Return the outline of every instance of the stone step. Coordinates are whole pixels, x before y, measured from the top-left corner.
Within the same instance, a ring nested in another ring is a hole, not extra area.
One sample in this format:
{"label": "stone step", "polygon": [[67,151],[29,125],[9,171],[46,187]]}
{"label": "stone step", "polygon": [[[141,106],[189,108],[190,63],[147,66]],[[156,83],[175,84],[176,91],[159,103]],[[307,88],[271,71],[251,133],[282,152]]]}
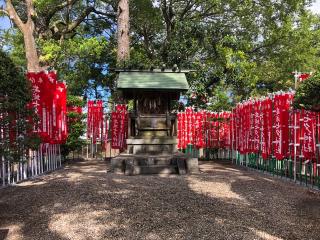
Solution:
{"label": "stone step", "polygon": [[130,170],[128,169],[127,168],[125,174],[128,175],[150,174],[177,174],[178,172],[178,168],[177,166],[169,165],[151,165],[147,166],[133,166]]}
{"label": "stone step", "polygon": [[136,160],[134,164],[134,165],[139,166],[144,166],[161,165],[177,165],[177,160],[175,159],[166,159],[168,160],[160,159],[154,159],[150,160],[150,159],[148,160]]}
{"label": "stone step", "polygon": [[[175,154],[153,155],[144,154],[138,155],[126,154],[122,154],[118,156],[111,159],[111,163],[113,172],[118,173],[124,172],[126,175],[149,174],[157,174],[161,173],[172,174],[186,174],[186,163],[185,165],[186,158],[185,154],[179,152],[173,153]],[[180,162],[180,164],[177,163]]]}
{"label": "stone step", "polygon": [[136,166],[143,166],[160,165],[175,165],[177,164],[177,160],[175,159],[162,159],[156,158],[158,159],[135,159],[133,164]]}

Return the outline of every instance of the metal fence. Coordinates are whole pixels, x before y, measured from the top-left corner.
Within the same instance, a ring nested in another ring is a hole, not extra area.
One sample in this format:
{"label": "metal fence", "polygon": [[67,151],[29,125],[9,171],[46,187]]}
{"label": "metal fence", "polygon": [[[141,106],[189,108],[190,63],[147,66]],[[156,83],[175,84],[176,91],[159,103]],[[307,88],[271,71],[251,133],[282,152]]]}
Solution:
{"label": "metal fence", "polygon": [[57,168],[61,167],[62,160],[60,150],[60,145],[54,144],[41,144],[38,150],[34,151],[34,150],[25,151],[19,156],[15,158],[11,155],[10,157],[1,156],[0,173],[0,186],[5,187],[5,186],[14,184],[40,175],[57,169]]}

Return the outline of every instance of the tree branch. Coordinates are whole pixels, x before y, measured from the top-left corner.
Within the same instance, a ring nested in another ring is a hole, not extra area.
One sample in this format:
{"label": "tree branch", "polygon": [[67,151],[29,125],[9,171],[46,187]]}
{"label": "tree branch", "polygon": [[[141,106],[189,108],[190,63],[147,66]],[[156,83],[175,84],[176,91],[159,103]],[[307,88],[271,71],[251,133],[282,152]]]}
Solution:
{"label": "tree branch", "polygon": [[11,0],[6,0],[6,11],[7,11],[10,18],[18,27],[21,31],[24,31],[24,28],[25,26],[21,19],[18,15],[13,5]]}
{"label": "tree branch", "polygon": [[189,0],[187,4],[186,5],[186,6],[180,15],[180,21],[182,21],[187,13],[190,11],[195,4],[194,2],[192,3],[191,4],[191,0]]}
{"label": "tree branch", "polygon": [[214,4],[212,5],[206,9],[204,9],[204,11],[202,13],[196,14],[192,16],[192,15],[187,19],[192,20],[193,20],[197,18],[198,19],[202,19],[207,17],[211,17],[223,13],[222,11],[213,12],[210,10],[214,9],[215,5]]}
{"label": "tree branch", "polygon": [[32,21],[32,17],[36,16],[36,13],[34,9],[33,0],[25,0],[27,5],[27,9],[28,21]]}
{"label": "tree branch", "polygon": [[73,22],[67,27],[69,28],[67,28],[65,33],[68,33],[72,31],[79,26],[90,13],[93,12],[94,8],[92,7],[87,7],[85,11]]}
{"label": "tree branch", "polygon": [[97,13],[95,14],[106,16],[107,17],[114,18],[118,15],[114,12],[102,12],[98,10],[94,9],[93,8],[92,12]]}
{"label": "tree branch", "polygon": [[246,52],[247,54],[251,54],[255,53],[264,48],[268,48],[271,47],[277,43],[277,41],[281,39],[281,37],[279,37],[277,38],[272,41],[271,42],[262,44],[256,47],[251,50]]}
{"label": "tree branch", "polygon": [[10,16],[8,11],[7,11],[1,7],[0,9],[0,13],[2,13],[8,16]]}
{"label": "tree branch", "polygon": [[72,6],[77,2],[80,0],[68,0],[61,4],[56,6],[57,7],[53,7],[48,13],[45,19],[47,25],[49,25],[49,23],[52,18],[55,14],[56,13],[59,11],[63,10],[64,8],[68,6]]}

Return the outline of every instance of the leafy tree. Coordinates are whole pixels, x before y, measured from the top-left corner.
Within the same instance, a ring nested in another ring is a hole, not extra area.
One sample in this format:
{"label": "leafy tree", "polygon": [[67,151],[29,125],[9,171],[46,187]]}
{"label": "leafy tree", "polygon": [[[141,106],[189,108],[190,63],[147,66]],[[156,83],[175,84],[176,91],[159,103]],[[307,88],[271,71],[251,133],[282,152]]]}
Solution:
{"label": "leafy tree", "polygon": [[0,51],[0,110],[1,114],[0,123],[0,127],[2,131],[2,136],[0,139],[0,155],[4,156],[11,161],[18,161],[23,154],[25,154],[25,150],[30,148],[33,149],[37,148],[39,144],[39,138],[32,134],[33,126],[37,124],[37,120],[31,108],[27,108],[27,104],[31,99],[31,89],[29,83],[26,81],[22,72],[3,51]]}
{"label": "leafy tree", "polygon": [[295,108],[300,109],[304,109],[316,111],[320,111],[320,94],[319,96],[320,90],[320,74],[318,73],[299,84],[298,88],[295,95],[293,104]]}
{"label": "leafy tree", "polygon": [[[83,121],[86,116],[73,111],[68,111],[67,115],[68,123],[68,136],[67,140],[65,144],[61,145],[61,152],[64,157],[68,156],[70,152],[78,150],[85,144],[85,141],[80,138],[85,134],[85,125]],[[84,106],[84,102],[82,98],[82,97],[77,96],[69,95],[67,101],[68,108],[69,107],[82,107]]]}
{"label": "leafy tree", "polygon": [[6,8],[1,10],[2,14],[9,16],[17,28],[22,33],[27,66],[28,71],[37,71],[41,70],[41,66],[46,67],[51,66],[52,62],[45,62],[46,58],[41,58],[41,51],[39,51],[37,40],[53,40],[57,41],[61,44],[67,39],[72,39],[83,30],[83,23],[86,22],[87,26],[94,28],[101,23],[101,18],[104,18],[104,23],[108,22],[109,18],[114,18],[115,14],[112,8],[112,1],[103,1],[59,0],[52,0],[48,1],[40,0],[26,0],[22,1],[14,0],[5,0]]}
{"label": "leafy tree", "polygon": [[99,98],[100,96],[98,90],[99,87],[103,87],[106,91],[107,86],[110,86],[111,84],[108,78],[108,62],[112,64],[113,58],[112,53],[109,52],[109,44],[105,38],[100,36],[87,38],[83,37],[76,37],[69,40],[65,40],[62,45],[55,41],[43,41],[41,45],[43,54],[42,58],[46,59],[46,61],[54,63],[54,66],[58,71],[60,79],[64,79],[68,85],[68,92],[72,95],[79,95],[86,96],[93,91],[95,97]]}
{"label": "leafy tree", "polygon": [[[180,68],[196,69],[195,73],[188,74],[188,78],[191,88],[187,95],[192,103],[202,107],[216,104],[217,99],[226,99],[216,95],[222,92],[227,92],[228,102],[233,103],[251,96],[264,95],[268,92],[293,88],[293,78],[291,74],[294,70],[303,71],[315,71],[319,66],[318,54],[319,50],[319,17],[311,14],[307,9],[311,1],[306,0],[264,1],[242,1],[228,0],[224,1],[216,0],[136,0],[130,2],[130,64],[134,69],[143,65],[147,67],[165,64],[170,67],[177,63]],[[56,68],[62,78],[67,80],[70,92],[86,96],[91,90],[99,96],[97,89],[102,87],[113,90],[115,75],[108,70],[116,66],[118,38],[116,28],[116,16],[119,1],[111,0],[79,1],[66,1],[58,0],[42,1],[38,0],[34,2],[37,15],[34,21],[40,63],[45,66],[50,65]],[[6,36],[7,45],[12,46],[11,53],[15,61],[20,61],[23,37],[15,30]],[[17,2],[13,1],[21,18],[25,11],[23,7],[19,8]],[[192,100],[193,95],[200,96]]]}
{"label": "leafy tree", "polygon": [[[116,45],[110,45],[105,36],[113,37],[115,33],[114,29],[117,5],[116,1],[107,0],[87,1],[72,0],[70,1],[54,0],[46,1],[38,0],[32,1],[36,16],[33,19],[35,27],[33,36],[35,38],[40,67],[38,68],[55,68],[58,72],[59,78],[67,81],[68,85],[68,92],[72,94],[86,96],[93,92],[98,98],[100,93],[96,90],[100,88],[106,89],[113,86],[113,77],[108,76],[108,67],[114,65],[116,60]],[[24,54],[25,50],[24,35],[22,31],[19,31],[15,28],[6,31],[1,34],[7,50],[9,48],[10,54],[15,62],[23,67],[27,67],[27,60]],[[28,10],[23,1],[12,1],[12,5],[21,19],[25,21]],[[8,14],[8,11],[4,10],[4,12]]]}
{"label": "leafy tree", "polygon": [[189,68],[198,70],[189,79],[192,91],[187,95],[191,97],[195,92],[197,96],[207,95],[209,100],[216,93],[214,89],[217,85],[221,91],[232,91],[233,101],[238,101],[246,98],[251,95],[258,95],[263,94],[281,89],[285,90],[293,86],[293,80],[291,72],[297,69],[301,71],[309,71],[309,69],[317,69],[320,63],[317,59],[319,32],[319,18],[308,12],[309,1],[300,0],[276,2],[272,1],[246,1],[242,2],[231,0],[224,1],[214,0],[204,1],[192,0],[188,1],[170,0],[151,1],[147,0],[136,0],[131,6],[131,23],[133,35],[132,44],[132,61],[141,63],[159,65],[166,63],[168,67],[176,63],[182,68]]}

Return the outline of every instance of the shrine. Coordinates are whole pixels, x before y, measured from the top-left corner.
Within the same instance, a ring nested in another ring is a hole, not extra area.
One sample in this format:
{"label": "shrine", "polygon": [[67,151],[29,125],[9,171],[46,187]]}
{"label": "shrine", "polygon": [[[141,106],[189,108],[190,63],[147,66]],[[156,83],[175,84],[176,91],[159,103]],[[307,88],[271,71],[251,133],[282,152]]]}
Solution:
{"label": "shrine", "polygon": [[182,71],[168,70],[160,69],[162,70],[140,71],[132,71],[118,70],[117,90],[125,102],[131,101],[133,105],[132,109],[129,114],[128,125],[128,137],[126,141],[127,148],[125,152],[114,158],[110,161],[114,172],[122,172],[128,175],[146,174],[167,173],[169,174],[174,173],[184,174],[198,171],[198,160],[190,158],[183,153],[177,150],[177,121],[173,106],[180,99],[180,94],[188,90],[189,86],[185,74],[189,71]]}

